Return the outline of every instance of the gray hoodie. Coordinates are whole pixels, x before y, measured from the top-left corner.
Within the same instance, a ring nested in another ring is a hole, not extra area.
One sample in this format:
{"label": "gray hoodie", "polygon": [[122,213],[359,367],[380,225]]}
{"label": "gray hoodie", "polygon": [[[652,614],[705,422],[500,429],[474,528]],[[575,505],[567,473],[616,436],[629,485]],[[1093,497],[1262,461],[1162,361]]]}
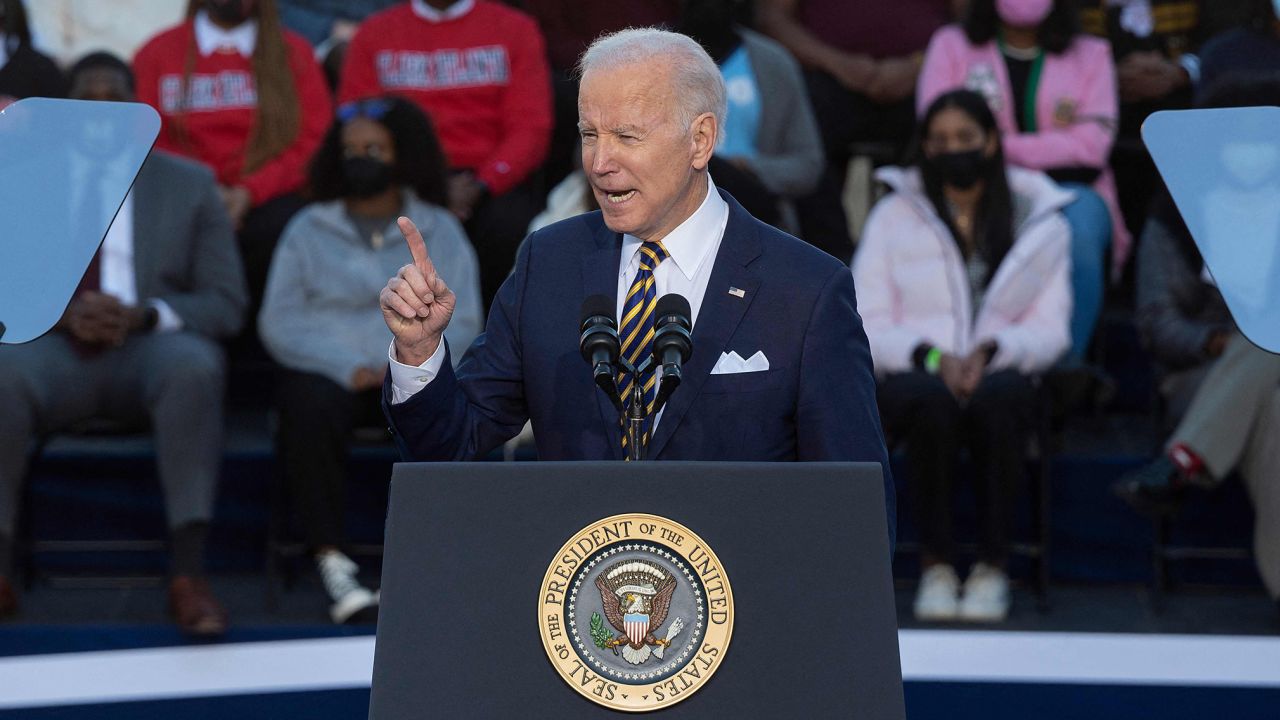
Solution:
{"label": "gray hoodie", "polygon": [[[258,332],[267,350],[278,363],[291,369],[320,374],[347,388],[358,367],[385,368],[392,336],[382,317],[379,305],[379,292],[400,267],[413,261],[407,245],[393,221],[383,231],[383,246],[375,248],[370,238],[360,238],[341,200],[308,205],[287,225],[274,255],[258,320]],[[455,313],[445,334],[452,348],[466,349],[484,326],[476,255],[459,222],[443,208],[423,202],[410,192],[405,192],[403,213],[417,224],[436,269],[458,298]]]}

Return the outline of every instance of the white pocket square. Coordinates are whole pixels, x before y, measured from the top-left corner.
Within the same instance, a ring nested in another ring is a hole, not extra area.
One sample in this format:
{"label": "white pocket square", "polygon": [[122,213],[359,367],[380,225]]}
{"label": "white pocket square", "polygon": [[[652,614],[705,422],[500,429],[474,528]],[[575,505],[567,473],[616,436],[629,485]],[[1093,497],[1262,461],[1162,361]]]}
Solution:
{"label": "white pocket square", "polygon": [[762,351],[758,351],[749,358],[744,360],[735,350],[722,354],[711,371],[710,375],[719,375],[766,371],[770,369],[769,361]]}

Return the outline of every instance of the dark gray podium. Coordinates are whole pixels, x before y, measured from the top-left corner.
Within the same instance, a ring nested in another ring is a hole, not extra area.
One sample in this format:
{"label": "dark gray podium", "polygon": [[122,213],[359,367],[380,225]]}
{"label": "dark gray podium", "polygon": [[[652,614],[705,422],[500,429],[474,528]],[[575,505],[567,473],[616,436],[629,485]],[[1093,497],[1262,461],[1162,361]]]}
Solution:
{"label": "dark gray podium", "polygon": [[[593,523],[618,514],[641,513],[664,517],[691,530],[712,550],[731,585],[734,610],[732,636],[711,677],[679,703],[646,714],[661,718],[904,718],[903,696],[880,466],[873,464],[614,463],[532,463],[398,464],[393,472],[370,711],[373,720],[433,718],[607,718],[629,714],[592,703],[569,685],[548,657],[539,623],[549,570],[567,542]],[[672,648],[699,637],[691,602],[676,594],[669,613],[690,618]],[[589,638],[584,647],[617,668],[628,669],[618,654],[593,650]],[[582,601],[600,603],[605,590],[582,585]],[[609,577],[625,604],[639,596],[626,591],[621,575]],[[604,626],[601,638],[627,636]],[[661,668],[651,656],[638,670]],[[715,586],[709,578],[699,591],[709,595]],[[675,569],[669,557],[656,564]],[[621,562],[619,572],[638,567]]]}

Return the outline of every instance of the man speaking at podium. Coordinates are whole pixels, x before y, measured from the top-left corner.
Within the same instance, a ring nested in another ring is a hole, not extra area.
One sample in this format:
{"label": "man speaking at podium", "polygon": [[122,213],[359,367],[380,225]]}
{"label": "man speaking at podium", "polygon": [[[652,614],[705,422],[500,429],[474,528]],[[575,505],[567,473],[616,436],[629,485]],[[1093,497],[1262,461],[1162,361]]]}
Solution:
{"label": "man speaking at podium", "polygon": [[[753,218],[729,195],[717,190],[706,170],[725,120],[725,87],[717,66],[697,43],[685,36],[656,29],[632,29],[598,38],[582,57],[579,108],[583,166],[601,211],[580,215],[529,235],[489,314],[486,328],[454,371],[444,333],[454,309],[455,296],[434,269],[419,232],[406,217],[399,221],[414,258],[380,292],[381,309],[394,336],[383,404],[404,458],[426,462],[479,458],[517,434],[530,419],[542,460],[623,460],[625,445],[619,413],[578,352],[583,299],[602,294],[615,299],[622,356],[639,359],[651,353],[656,299],[675,292],[689,300],[693,351],[683,368],[683,381],[651,423],[644,454],[654,460],[755,461],[873,461],[883,464],[890,534],[894,534],[894,495],[877,408],[871,360],[849,269],[832,257]],[[646,403],[653,404],[653,370],[643,374]]]}

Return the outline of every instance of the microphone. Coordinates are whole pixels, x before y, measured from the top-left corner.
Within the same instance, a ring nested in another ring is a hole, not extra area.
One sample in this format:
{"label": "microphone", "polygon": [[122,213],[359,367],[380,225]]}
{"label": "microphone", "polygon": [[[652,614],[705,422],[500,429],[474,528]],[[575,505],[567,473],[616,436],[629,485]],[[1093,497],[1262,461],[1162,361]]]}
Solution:
{"label": "microphone", "polygon": [[692,354],[691,319],[691,309],[688,300],[681,295],[672,293],[658,299],[655,308],[655,332],[653,345],[654,359],[662,364],[662,376],[659,391],[655,401],[655,413],[661,408],[682,380],[682,363],[687,362]]}
{"label": "microphone", "polygon": [[614,367],[621,350],[614,313],[615,301],[602,293],[586,298],[582,305],[582,320],[580,326],[580,351],[584,359],[592,366],[594,381],[605,393],[619,411],[623,412],[623,404],[618,392]]}

